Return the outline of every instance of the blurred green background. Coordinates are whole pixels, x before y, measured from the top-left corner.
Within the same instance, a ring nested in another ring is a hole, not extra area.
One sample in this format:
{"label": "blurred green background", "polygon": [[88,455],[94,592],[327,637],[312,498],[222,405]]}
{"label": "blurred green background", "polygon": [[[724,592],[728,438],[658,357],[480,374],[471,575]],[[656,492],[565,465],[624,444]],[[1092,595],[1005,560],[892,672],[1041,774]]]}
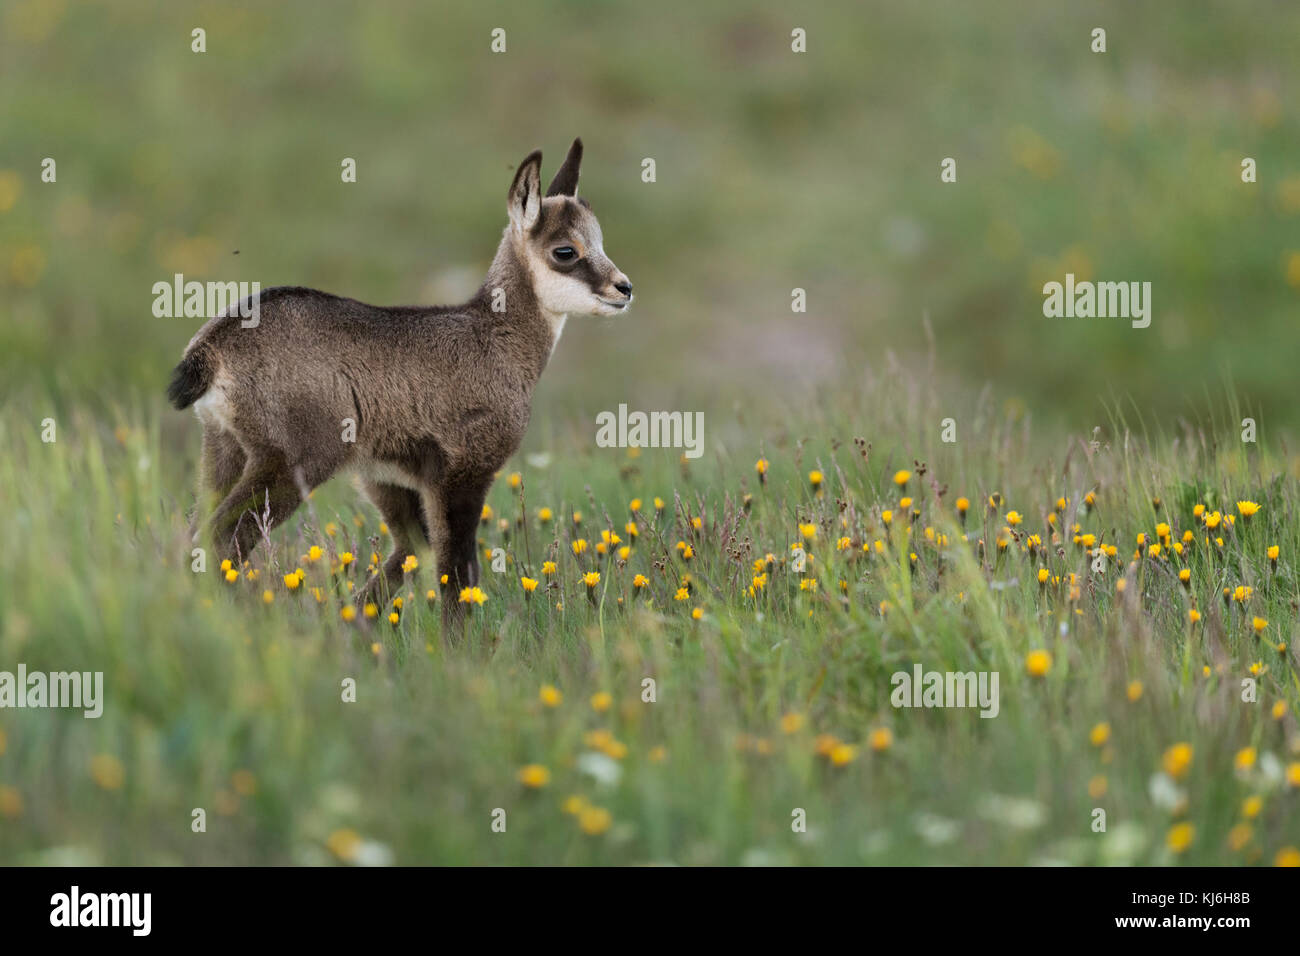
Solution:
{"label": "blurred green background", "polygon": [[[154,3],[5,0],[0,17],[0,340],[7,386],[51,385],[59,395],[160,401],[167,375],[199,321],[153,318],[151,284],[182,271],[188,279],[310,285],[379,304],[452,302],[476,286],[499,239],[511,170],[532,147],[544,147],[548,176],[575,134],[588,145],[581,190],[602,218],[608,252],[636,283],[639,302],[627,317],[571,323],[539,393],[537,417],[617,407],[716,409],[807,400],[807,385],[840,389],[892,360],[969,388],[990,383],[1011,412],[1081,430],[1097,423],[1104,400],[1130,398],[1148,421],[1186,414],[1234,386],[1270,436],[1300,423],[1292,385],[1300,269],[1300,125],[1295,112],[1300,4],[1256,1],[1188,4],[860,3],[533,2],[508,5],[413,2]],[[1081,278],[1152,282],[1152,326],[1134,331],[1124,319],[1044,319],[1041,284],[1071,271]],[[1258,184],[1240,182],[1242,157],[1258,161]],[[942,158],[957,159],[958,183],[940,183]],[[357,159],[359,182],[340,182],[342,158]],[[44,157],[57,159],[58,184],[39,181]],[[808,313],[791,313],[792,288],[807,289]],[[1089,51],[1094,26],[1107,29],[1107,53]],[[190,52],[192,28],[206,29],[207,53]],[[807,53],[791,52],[792,28],[807,30]],[[490,52],[490,32],[506,29],[507,52]],[[657,182],[641,182],[643,158],[656,159]]]}

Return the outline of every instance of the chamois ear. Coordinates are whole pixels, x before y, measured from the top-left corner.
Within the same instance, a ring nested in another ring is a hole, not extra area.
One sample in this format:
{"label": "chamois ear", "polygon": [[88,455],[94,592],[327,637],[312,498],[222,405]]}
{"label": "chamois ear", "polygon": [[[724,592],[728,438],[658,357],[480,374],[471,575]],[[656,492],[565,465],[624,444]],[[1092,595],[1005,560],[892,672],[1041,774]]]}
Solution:
{"label": "chamois ear", "polygon": [[540,216],[541,204],[540,169],[542,154],[540,150],[534,150],[525,159],[519,167],[514,177],[508,196],[508,214],[512,224],[525,231],[531,230]]}
{"label": "chamois ear", "polygon": [[580,138],[575,138],[565,160],[555,175],[546,193],[548,197],[560,195],[565,196],[575,196],[579,175],[579,170],[583,153],[583,145]]}

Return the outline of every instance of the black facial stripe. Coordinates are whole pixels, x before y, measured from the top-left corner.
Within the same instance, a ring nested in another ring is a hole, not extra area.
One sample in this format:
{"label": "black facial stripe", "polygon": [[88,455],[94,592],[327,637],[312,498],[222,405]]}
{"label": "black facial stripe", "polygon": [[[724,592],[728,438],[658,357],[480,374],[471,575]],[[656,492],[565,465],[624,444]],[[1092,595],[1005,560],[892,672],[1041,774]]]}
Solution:
{"label": "black facial stripe", "polygon": [[573,271],[574,277],[586,282],[593,292],[597,292],[604,283],[603,278],[593,265],[590,259],[584,257],[578,261]]}

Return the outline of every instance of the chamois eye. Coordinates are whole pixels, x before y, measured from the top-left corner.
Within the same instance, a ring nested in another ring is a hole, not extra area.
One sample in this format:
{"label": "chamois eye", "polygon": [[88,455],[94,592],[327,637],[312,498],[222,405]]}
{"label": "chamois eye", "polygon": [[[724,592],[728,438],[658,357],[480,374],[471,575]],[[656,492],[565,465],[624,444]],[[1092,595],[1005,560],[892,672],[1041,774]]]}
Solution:
{"label": "chamois eye", "polygon": [[577,258],[577,252],[573,247],[567,246],[562,246],[553,250],[553,255],[559,262],[570,262]]}

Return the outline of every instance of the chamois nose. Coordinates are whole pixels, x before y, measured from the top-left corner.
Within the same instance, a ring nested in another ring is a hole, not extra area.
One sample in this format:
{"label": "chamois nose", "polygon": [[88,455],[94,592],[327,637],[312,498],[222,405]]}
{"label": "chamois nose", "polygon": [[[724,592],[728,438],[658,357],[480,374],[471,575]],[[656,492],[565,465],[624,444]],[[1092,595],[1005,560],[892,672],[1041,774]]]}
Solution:
{"label": "chamois nose", "polygon": [[631,298],[633,288],[631,282],[624,280],[614,284],[614,288],[625,296]]}

